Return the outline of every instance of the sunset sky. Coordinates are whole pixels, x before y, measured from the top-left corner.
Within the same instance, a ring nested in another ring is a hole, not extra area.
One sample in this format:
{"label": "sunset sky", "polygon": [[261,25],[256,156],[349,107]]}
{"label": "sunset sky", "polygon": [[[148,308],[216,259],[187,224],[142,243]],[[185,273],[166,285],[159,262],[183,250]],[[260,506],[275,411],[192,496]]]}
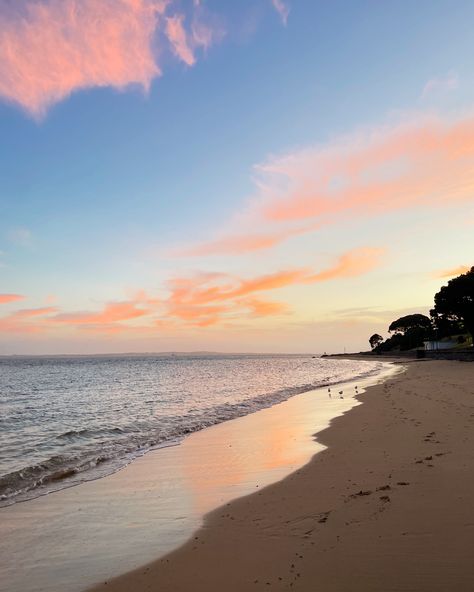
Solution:
{"label": "sunset sky", "polygon": [[0,354],[168,351],[328,352],[368,349],[368,338],[374,331],[385,335],[389,322],[411,312],[427,313],[439,287],[474,263],[474,5],[473,1],[225,0],[0,0]]}

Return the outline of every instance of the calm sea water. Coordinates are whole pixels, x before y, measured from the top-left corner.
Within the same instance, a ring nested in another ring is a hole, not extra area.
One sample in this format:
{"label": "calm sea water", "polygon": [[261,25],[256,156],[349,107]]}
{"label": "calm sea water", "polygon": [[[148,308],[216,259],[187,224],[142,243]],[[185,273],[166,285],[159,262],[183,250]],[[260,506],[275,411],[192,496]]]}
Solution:
{"label": "calm sea water", "polygon": [[187,434],[217,423],[258,410],[319,386],[334,384],[377,373],[382,368],[380,363],[314,358],[310,356],[200,355],[158,356],[142,356],[19,358],[0,358],[0,505],[6,505],[109,474],[121,468],[137,456],[155,447],[177,444]]}

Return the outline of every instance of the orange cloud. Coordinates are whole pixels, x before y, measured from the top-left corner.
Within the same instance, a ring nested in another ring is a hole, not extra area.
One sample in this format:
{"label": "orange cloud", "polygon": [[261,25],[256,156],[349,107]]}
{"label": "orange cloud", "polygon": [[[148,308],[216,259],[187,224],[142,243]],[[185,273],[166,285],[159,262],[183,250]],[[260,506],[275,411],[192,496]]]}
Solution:
{"label": "orange cloud", "polygon": [[[360,217],[376,216],[387,212],[418,207],[439,208],[472,200],[474,193],[474,119],[469,117],[453,121],[422,117],[419,121],[364,130],[317,147],[293,152],[258,165],[257,193],[243,212],[236,216],[224,236],[182,251],[183,255],[239,254],[273,247],[292,237],[317,230],[323,226]],[[242,226],[247,226],[248,232],[241,233]],[[239,232],[233,231],[238,222]]]}
{"label": "orange cloud", "polygon": [[134,327],[126,324],[126,321],[137,319],[149,315],[154,311],[150,308],[142,308],[138,306],[144,302],[141,298],[133,301],[113,302],[105,304],[102,310],[97,312],[85,311],[79,312],[58,313],[57,307],[47,307],[18,310],[0,319],[0,332],[20,332],[35,333],[52,331],[67,328],[74,328],[107,334],[127,330],[140,331],[144,327]]}
{"label": "orange cloud", "polygon": [[[180,325],[202,327],[248,319],[282,315],[289,313],[287,304],[262,298],[261,294],[296,285],[304,285],[357,276],[367,273],[380,264],[383,250],[378,248],[360,247],[342,254],[333,265],[316,273],[307,268],[283,270],[250,278],[241,278],[221,273],[203,273],[193,277],[178,277],[168,283],[169,296],[159,299],[153,298],[143,291],[136,293],[135,299],[106,303],[100,311],[59,312],[53,306],[18,310],[0,319],[0,332],[43,333],[73,328],[105,335],[121,332],[141,334],[152,333],[160,329],[166,330]],[[11,302],[22,298],[17,295],[5,295],[4,298],[9,297]],[[139,320],[138,325],[132,322]]]}
{"label": "orange cloud", "polygon": [[434,275],[435,278],[443,278],[441,279],[455,277],[468,272],[471,268],[470,266],[466,266],[462,265],[455,268],[450,269],[437,272]]}
{"label": "orange cloud", "polygon": [[21,309],[10,314],[5,317],[0,318],[0,332],[11,333],[39,333],[44,331],[47,326],[45,323],[50,319],[49,315],[55,313],[58,309],[51,307],[41,307],[43,308],[27,309]]}
{"label": "orange cloud", "polygon": [[135,302],[128,301],[122,302],[114,302],[106,304],[103,310],[98,312],[88,312],[64,313],[57,315],[54,319],[55,322],[62,323],[72,326],[103,325],[108,325],[119,322],[138,318],[149,314],[150,310],[138,308]]}
{"label": "orange cloud", "polygon": [[350,251],[340,256],[334,265],[316,274],[305,268],[281,271],[248,279],[242,279],[220,274],[200,275],[194,278],[178,278],[169,283],[171,294],[164,302],[167,315],[201,326],[205,326],[221,322],[236,315],[242,317],[250,312],[252,316],[267,316],[271,314],[280,314],[287,311],[286,305],[281,303],[267,302],[252,297],[256,294],[295,285],[301,285],[357,276],[368,272],[380,264],[384,249],[362,247]]}
{"label": "orange cloud", "polygon": [[166,0],[45,0],[41,2],[18,0],[13,8],[6,6],[0,9],[2,24],[0,31],[0,94],[8,101],[18,104],[37,118],[41,118],[51,105],[65,98],[78,89],[109,86],[122,89],[131,84],[137,84],[148,90],[153,78],[160,73],[152,51],[152,41],[159,15],[166,9]]}
{"label": "orange cloud", "polygon": [[317,282],[326,281],[339,278],[355,277],[369,272],[373,269],[380,265],[382,258],[385,253],[384,249],[380,248],[362,247],[348,252],[340,256],[336,264],[332,267],[309,277],[307,281],[311,282]]}
{"label": "orange cloud", "polygon": [[288,312],[288,305],[285,303],[276,302],[263,300],[254,298],[254,299],[241,300],[240,304],[249,309],[252,317],[261,317],[279,315]]}
{"label": "orange cloud", "polygon": [[18,319],[26,319],[34,317],[39,317],[51,314],[57,312],[58,309],[55,307],[41,307],[43,308],[23,309],[19,310],[11,315]]}
{"label": "orange cloud", "polygon": [[2,304],[14,302],[22,300],[26,297],[23,296],[18,294],[0,294],[0,304]]}

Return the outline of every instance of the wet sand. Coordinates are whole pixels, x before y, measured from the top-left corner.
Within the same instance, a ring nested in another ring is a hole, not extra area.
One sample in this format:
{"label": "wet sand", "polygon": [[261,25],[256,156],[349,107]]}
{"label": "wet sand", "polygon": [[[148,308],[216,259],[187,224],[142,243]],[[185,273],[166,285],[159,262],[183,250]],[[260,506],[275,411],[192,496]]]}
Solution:
{"label": "wet sand", "polygon": [[449,592],[472,592],[474,585],[473,551],[474,545],[474,364],[459,362],[424,361],[407,363],[408,371],[370,389],[362,395],[363,404],[334,420],[328,430],[318,433],[318,442],[328,447],[317,455],[306,465],[279,482],[253,494],[224,505],[208,515],[203,526],[184,546],[147,566],[95,587],[94,592],[191,591],[198,592],[275,590],[377,592]]}

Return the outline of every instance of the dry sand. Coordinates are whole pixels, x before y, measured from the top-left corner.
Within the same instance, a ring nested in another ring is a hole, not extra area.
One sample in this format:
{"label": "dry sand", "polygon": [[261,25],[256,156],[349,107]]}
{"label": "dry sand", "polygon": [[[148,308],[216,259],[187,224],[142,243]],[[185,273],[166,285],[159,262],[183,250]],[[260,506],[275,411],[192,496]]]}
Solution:
{"label": "dry sand", "polygon": [[154,563],[94,588],[95,592],[190,591],[197,592],[279,590],[378,592],[398,591],[461,592],[474,591],[474,364],[457,362],[424,361],[409,363],[407,372],[369,390],[361,397],[365,404],[334,420],[330,428],[318,434],[318,440],[329,447],[314,457],[310,463],[285,479],[257,493],[237,500],[209,514],[203,527],[182,547]]}

